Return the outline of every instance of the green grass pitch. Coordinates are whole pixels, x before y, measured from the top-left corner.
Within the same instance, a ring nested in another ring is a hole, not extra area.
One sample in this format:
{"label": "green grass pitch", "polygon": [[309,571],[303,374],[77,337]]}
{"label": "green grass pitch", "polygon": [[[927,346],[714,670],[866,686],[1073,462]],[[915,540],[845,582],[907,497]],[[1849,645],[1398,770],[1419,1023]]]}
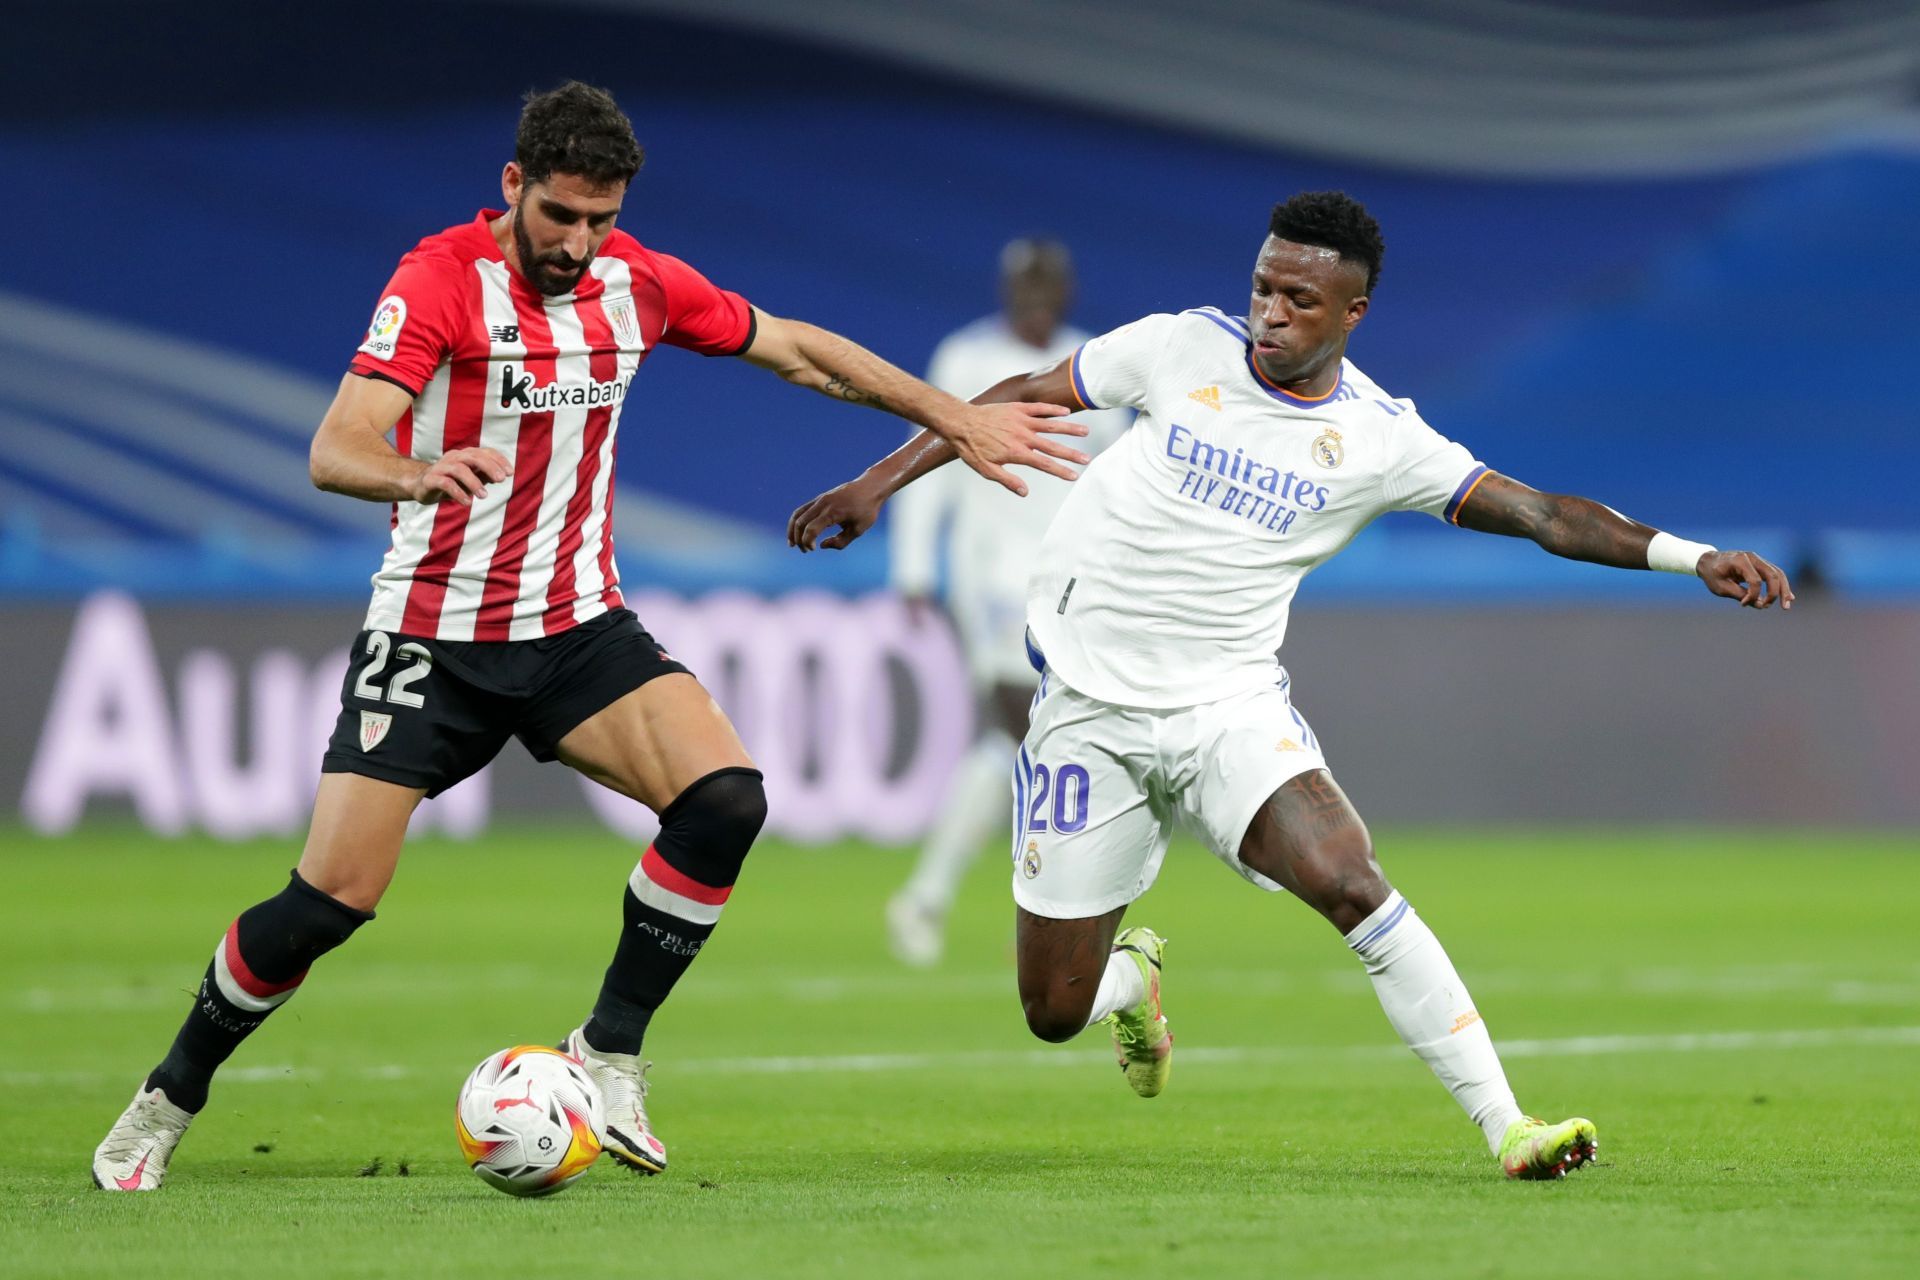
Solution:
{"label": "green grass pitch", "polygon": [[1180,846],[1133,917],[1169,935],[1167,1006],[1179,1043],[1169,1092],[1149,1102],[1129,1094],[1098,1032],[1061,1049],[1028,1038],[1014,999],[1003,861],[990,853],[969,882],[947,963],[927,975],[900,970],[885,955],[879,906],[907,867],[898,851],[761,845],[713,943],[653,1026],[654,1118],[672,1153],[668,1175],[643,1181],[607,1162],[552,1200],[517,1202],[489,1190],[462,1167],[451,1132],[452,1098],[467,1069],[493,1048],[562,1036],[589,1003],[617,927],[617,897],[634,850],[585,829],[501,832],[473,844],[419,841],[379,916],[237,1055],[156,1196],[107,1196],[88,1183],[89,1152],[169,1037],[216,939],[235,911],[277,888],[294,855],[286,842],[226,847],[108,832],[54,841],[0,832],[0,1077],[9,1129],[0,1156],[0,1275],[40,1276],[555,1276],[567,1271],[666,1277],[1407,1275],[1865,1276],[1920,1275],[1920,840],[1895,836],[1381,833],[1383,863],[1447,944],[1497,1038],[1524,1107],[1551,1117],[1584,1112],[1600,1124],[1602,1165],[1557,1184],[1508,1184],[1450,1098],[1397,1043],[1340,939],[1297,903],[1253,891],[1192,847]]}

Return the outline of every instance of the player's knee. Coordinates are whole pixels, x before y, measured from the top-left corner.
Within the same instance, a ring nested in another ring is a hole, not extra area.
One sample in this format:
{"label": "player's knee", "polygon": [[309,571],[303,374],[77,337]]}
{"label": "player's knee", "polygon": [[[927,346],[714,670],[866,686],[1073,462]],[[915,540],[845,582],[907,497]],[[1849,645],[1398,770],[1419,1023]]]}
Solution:
{"label": "player's knee", "polygon": [[1067,1007],[1043,997],[1023,997],[1023,1010],[1028,1027],[1034,1036],[1049,1043],[1063,1043],[1073,1038],[1085,1029],[1089,1010]]}
{"label": "player's knee", "polygon": [[303,881],[308,888],[347,908],[361,913],[370,918],[389,883],[387,879],[369,875],[361,876],[349,875],[344,878],[335,878],[319,883]]}
{"label": "player's knee", "polygon": [[762,774],[753,768],[729,767],[704,776],[688,786],[661,814],[661,831],[654,844],[672,864],[701,883],[717,887],[731,886],[766,819],[767,805]]}
{"label": "player's knee", "polygon": [[305,882],[296,870],[282,892],[240,914],[233,928],[233,941],[244,963],[264,982],[281,983],[296,980],[315,960],[346,942],[361,925],[374,918],[372,912],[359,909]]}
{"label": "player's knee", "polygon": [[1304,860],[1300,880],[1310,891],[1310,904],[1344,934],[1350,931],[1388,899],[1392,889],[1377,861],[1369,838],[1362,828],[1357,835],[1329,843],[1311,851]]}
{"label": "player's knee", "polygon": [[1049,1043],[1061,1043],[1073,1038],[1087,1026],[1096,989],[1084,982],[1072,983],[1056,979],[1023,982],[1020,987],[1020,996],[1026,1023],[1034,1036]]}

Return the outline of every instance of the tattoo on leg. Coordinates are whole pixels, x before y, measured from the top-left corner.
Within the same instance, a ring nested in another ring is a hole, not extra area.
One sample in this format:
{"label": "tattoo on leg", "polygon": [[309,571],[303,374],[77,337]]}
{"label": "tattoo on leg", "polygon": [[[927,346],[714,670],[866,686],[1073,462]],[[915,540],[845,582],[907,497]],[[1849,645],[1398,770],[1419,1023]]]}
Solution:
{"label": "tattoo on leg", "polygon": [[1344,794],[1326,771],[1316,770],[1283,787],[1275,794],[1270,817],[1283,834],[1291,856],[1296,860],[1304,860],[1314,851],[1315,839],[1326,837],[1358,824],[1358,818]]}
{"label": "tattoo on leg", "polygon": [[1094,920],[1059,920],[1019,911],[1019,966],[1023,981],[1055,982],[1070,987],[1090,981],[1097,982],[1105,967],[1112,936],[1124,911],[1124,907]]}
{"label": "tattoo on leg", "polygon": [[[1029,929],[1027,937],[1029,945],[1023,949],[1024,956],[1038,963],[1038,972],[1050,975],[1064,975],[1065,985],[1072,986],[1086,979],[1086,975],[1079,971],[1088,966],[1088,958],[1093,950],[1093,934],[1079,921],[1064,921],[1029,915],[1025,921]],[[1104,969],[1104,957],[1100,967]]]}
{"label": "tattoo on leg", "polygon": [[1345,934],[1384,900],[1391,889],[1374,858],[1365,827],[1340,788],[1325,771],[1315,771],[1284,783],[1260,813],[1242,845],[1242,859],[1321,912]]}

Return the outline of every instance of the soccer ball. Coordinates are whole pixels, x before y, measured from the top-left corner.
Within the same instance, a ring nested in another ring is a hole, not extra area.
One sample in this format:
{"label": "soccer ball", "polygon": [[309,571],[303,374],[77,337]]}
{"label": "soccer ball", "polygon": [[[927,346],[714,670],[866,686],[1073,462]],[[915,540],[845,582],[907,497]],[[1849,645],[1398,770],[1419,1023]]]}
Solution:
{"label": "soccer ball", "polygon": [[604,1141],[604,1109],[601,1094],[581,1062],[563,1052],[546,1046],[524,1045],[498,1051],[480,1063],[462,1085],[456,1105],[456,1135],[467,1163],[484,1182],[508,1194],[526,1197],[547,1195],[560,1190],[584,1174],[600,1155]]}

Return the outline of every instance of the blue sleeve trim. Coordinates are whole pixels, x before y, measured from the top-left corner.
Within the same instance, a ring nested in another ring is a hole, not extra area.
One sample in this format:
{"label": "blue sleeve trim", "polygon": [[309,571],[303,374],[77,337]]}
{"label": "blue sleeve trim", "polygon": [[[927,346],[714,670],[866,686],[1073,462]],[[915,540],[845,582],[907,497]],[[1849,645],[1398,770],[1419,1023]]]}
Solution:
{"label": "blue sleeve trim", "polygon": [[1478,483],[1488,473],[1489,468],[1483,464],[1475,467],[1463,479],[1444,509],[1443,518],[1450,523],[1457,524],[1457,517],[1459,509]]}
{"label": "blue sleeve trim", "polygon": [[1087,390],[1080,368],[1080,359],[1085,347],[1084,343],[1070,358],[1070,374],[1074,391],[1084,408],[1089,411],[1097,410],[1101,407],[1096,405]]}

